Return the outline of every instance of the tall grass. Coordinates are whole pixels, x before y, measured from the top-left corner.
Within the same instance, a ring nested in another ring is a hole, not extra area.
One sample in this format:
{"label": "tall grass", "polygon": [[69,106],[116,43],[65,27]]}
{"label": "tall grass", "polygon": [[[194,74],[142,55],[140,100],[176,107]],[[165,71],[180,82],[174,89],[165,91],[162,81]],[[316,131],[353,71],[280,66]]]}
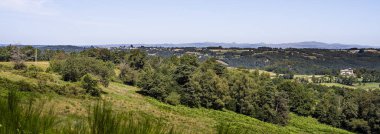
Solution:
{"label": "tall grass", "polygon": [[0,99],[0,133],[13,134],[19,133],[36,134],[43,134],[47,133],[52,132],[53,128],[57,122],[56,120],[57,118],[52,111],[42,115],[42,110],[43,104],[36,107],[35,106],[32,99],[28,101],[30,102],[26,105],[21,105],[19,97],[14,90],[10,90],[7,99]]}
{"label": "tall grass", "polygon": [[247,134],[249,133],[248,130],[247,130],[243,128],[237,128],[228,123],[222,123],[218,124],[216,128],[217,128],[217,134]]}
{"label": "tall grass", "polygon": [[171,134],[175,133],[173,128],[168,126],[164,125],[164,123],[159,121],[148,115],[145,115],[141,113],[138,114],[134,113],[117,113],[113,111],[110,103],[103,102],[99,102],[91,109],[88,120],[90,128],[91,134],[167,134],[167,133]]}
{"label": "tall grass", "polygon": [[7,98],[0,98],[0,134],[56,134],[60,133],[65,134],[175,134],[173,127],[169,127],[159,120],[151,116],[140,113],[118,113],[113,110],[111,104],[103,101],[98,101],[96,105],[90,107],[87,118],[73,119],[65,121],[59,121],[58,116],[52,111],[43,112],[44,106],[44,103],[36,104],[31,98],[26,105],[22,103],[18,94],[13,90],[9,90]]}

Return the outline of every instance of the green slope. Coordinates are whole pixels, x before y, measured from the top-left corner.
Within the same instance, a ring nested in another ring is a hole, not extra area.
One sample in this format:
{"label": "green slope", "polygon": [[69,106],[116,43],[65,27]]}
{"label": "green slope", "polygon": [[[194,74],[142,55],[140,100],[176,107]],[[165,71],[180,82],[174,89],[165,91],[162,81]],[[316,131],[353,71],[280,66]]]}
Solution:
{"label": "green slope", "polygon": [[[268,123],[240,114],[229,111],[221,111],[202,108],[191,108],[184,106],[174,106],[163,103],[149,97],[146,97],[136,93],[139,89],[135,87],[125,85],[114,82],[108,87],[103,89],[104,93],[102,98],[112,103],[115,110],[121,112],[129,112],[133,111],[150,115],[158,118],[164,123],[169,124],[182,133],[216,133],[218,124],[228,124],[232,128],[246,131],[249,133],[350,133],[350,132],[319,123],[316,119],[309,117],[303,117],[291,114],[291,120],[287,126],[281,126]],[[37,95],[41,98],[47,98],[49,100],[45,106],[55,110],[62,120],[76,118],[86,115],[88,108],[88,106],[96,102],[96,99],[91,97],[70,97],[64,96],[51,92],[40,94]],[[33,84],[37,84],[38,80],[37,79],[25,77],[11,71],[0,71],[0,77],[6,78],[12,81],[24,80]],[[61,81],[56,75],[51,75],[55,79],[53,84],[67,84],[68,82]],[[5,96],[6,91],[1,89],[1,96]],[[35,93],[23,92],[23,94],[30,95],[35,95]]]}

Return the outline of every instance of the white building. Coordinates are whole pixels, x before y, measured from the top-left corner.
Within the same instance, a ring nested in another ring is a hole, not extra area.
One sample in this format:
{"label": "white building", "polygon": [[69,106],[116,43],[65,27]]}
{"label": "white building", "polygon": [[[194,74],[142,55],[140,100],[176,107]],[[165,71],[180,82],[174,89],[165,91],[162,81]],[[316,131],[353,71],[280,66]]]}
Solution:
{"label": "white building", "polygon": [[347,76],[354,76],[355,75],[353,69],[349,68],[347,69],[340,70],[340,75]]}

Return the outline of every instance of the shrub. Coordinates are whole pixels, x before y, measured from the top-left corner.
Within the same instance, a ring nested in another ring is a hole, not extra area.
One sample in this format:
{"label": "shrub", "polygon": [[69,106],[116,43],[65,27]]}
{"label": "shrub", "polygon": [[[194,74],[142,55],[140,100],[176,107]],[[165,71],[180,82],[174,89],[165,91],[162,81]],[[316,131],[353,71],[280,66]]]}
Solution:
{"label": "shrub", "polygon": [[14,66],[13,68],[17,70],[22,70],[27,68],[27,67],[24,62],[16,62],[15,61]]}
{"label": "shrub", "polygon": [[104,62],[100,60],[98,60],[94,58],[84,57],[72,56],[65,60],[55,61],[50,62],[51,68],[51,70],[60,73],[65,81],[71,81],[75,82],[79,80],[85,75],[88,73],[101,77],[100,81],[104,86],[108,86],[109,82],[109,80],[114,74],[114,66],[112,63],[108,62]]}
{"label": "shrub", "polygon": [[100,90],[98,86],[98,80],[93,77],[92,75],[88,74],[87,74],[82,77],[81,83],[82,89],[83,87],[86,91],[86,93],[88,93],[93,96],[100,96]]}
{"label": "shrub", "polygon": [[128,64],[120,64],[120,71],[119,78],[124,84],[131,85],[136,85],[138,77],[138,72],[134,70],[130,67],[129,66]]}
{"label": "shrub", "polygon": [[38,74],[41,72],[43,72],[43,69],[34,65],[32,65],[28,67],[25,71],[25,72],[27,76],[28,77],[37,78]]}
{"label": "shrub", "polygon": [[362,119],[353,119],[349,124],[349,125],[353,131],[361,133],[370,133],[370,129],[371,129],[369,125],[368,126],[368,122]]}
{"label": "shrub", "polygon": [[176,92],[171,92],[165,99],[166,102],[172,105],[176,105],[180,104],[180,100],[181,98],[180,94],[179,94]]}

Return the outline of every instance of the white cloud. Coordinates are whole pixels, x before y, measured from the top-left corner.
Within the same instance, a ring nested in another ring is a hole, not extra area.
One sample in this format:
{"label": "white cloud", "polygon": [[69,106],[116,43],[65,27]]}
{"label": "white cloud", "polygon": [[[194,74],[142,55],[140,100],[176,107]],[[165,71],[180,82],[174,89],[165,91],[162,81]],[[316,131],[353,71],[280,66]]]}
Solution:
{"label": "white cloud", "polygon": [[0,0],[0,10],[6,10],[16,12],[27,13],[31,14],[46,15],[51,15],[56,14],[56,11],[53,10],[46,5],[52,0]]}

